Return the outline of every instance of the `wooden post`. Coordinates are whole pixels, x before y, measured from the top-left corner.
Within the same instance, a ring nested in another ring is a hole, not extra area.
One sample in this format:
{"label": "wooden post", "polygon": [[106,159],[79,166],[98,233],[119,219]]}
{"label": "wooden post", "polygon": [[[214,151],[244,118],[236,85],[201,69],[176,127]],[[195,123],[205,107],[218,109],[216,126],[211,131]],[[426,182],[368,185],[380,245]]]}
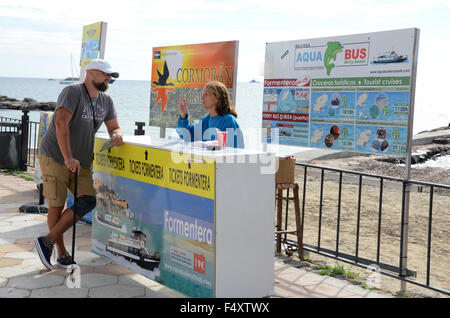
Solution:
{"label": "wooden post", "polygon": [[[277,203],[277,226],[276,224],[277,231],[281,231],[282,229],[282,200],[283,192],[282,188],[278,188]],[[277,252],[280,253],[281,251],[281,233],[277,233]]]}

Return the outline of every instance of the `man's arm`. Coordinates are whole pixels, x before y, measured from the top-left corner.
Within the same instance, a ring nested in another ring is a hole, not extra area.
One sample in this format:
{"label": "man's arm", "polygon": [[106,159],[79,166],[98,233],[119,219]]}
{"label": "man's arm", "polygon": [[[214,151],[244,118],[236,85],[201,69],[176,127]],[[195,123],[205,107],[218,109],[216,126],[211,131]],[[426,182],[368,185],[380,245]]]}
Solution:
{"label": "man's arm", "polygon": [[72,154],[70,146],[70,142],[69,123],[72,117],[72,113],[62,106],[57,109],[56,114],[56,135],[58,143],[60,150],[64,159],[64,162],[68,169],[73,172],[77,170],[80,174],[80,164],[78,160],[72,157]]}
{"label": "man's arm", "polygon": [[104,122],[107,128],[108,132],[108,133],[111,137],[115,136],[114,140],[110,143],[114,146],[119,146],[123,144],[123,134],[121,129],[117,118],[115,118]]}

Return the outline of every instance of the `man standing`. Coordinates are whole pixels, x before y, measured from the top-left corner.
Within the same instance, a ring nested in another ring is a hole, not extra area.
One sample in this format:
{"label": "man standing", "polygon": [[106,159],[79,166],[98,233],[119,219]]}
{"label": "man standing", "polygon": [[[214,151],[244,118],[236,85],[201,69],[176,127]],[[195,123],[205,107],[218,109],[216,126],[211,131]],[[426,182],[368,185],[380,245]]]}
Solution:
{"label": "man standing", "polygon": [[119,74],[113,71],[107,61],[98,59],[90,62],[86,69],[86,78],[84,82],[70,85],[63,89],[58,98],[54,115],[47,131],[43,138],[40,148],[39,161],[42,173],[44,195],[49,205],[47,220],[50,233],[35,239],[35,244],[41,261],[50,271],[53,267],[50,260],[54,245],[56,244],[58,255],[57,262],[65,269],[73,263],[72,257],[68,254],[64,245],[63,235],[72,225],[74,216],[72,206],[63,211],[66,200],[68,187],[73,193],[74,185],[74,172],[78,173],[78,199],[75,213],[77,221],[96,206],[96,192],[93,186],[92,173],[92,167],[95,133],[104,121],[109,134],[113,138],[112,145],[119,146],[123,144],[123,135],[117,117],[113,102],[110,96],[104,93],[108,87],[111,77],[118,78]]}

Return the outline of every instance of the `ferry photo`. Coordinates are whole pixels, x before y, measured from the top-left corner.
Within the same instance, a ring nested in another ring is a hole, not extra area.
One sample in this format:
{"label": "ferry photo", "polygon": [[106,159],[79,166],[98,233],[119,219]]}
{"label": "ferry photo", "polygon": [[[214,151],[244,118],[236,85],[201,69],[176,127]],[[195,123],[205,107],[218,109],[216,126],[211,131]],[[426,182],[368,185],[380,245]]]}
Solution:
{"label": "ferry photo", "polygon": [[127,233],[127,228],[125,224],[120,225],[119,218],[110,214],[106,213],[99,212],[98,210],[95,210],[95,215],[96,221],[103,225],[120,231],[124,233]]}
{"label": "ferry photo", "polygon": [[107,243],[106,250],[114,255],[123,257],[127,260],[135,263],[142,268],[149,270],[153,270],[154,268],[159,266],[160,260],[160,253],[156,252],[150,253],[146,247],[146,235],[138,229],[133,228],[131,236],[127,236],[115,233],[111,233]]}
{"label": "ferry photo", "polygon": [[405,61],[408,58],[407,55],[399,55],[394,51],[392,51],[378,56],[377,58],[373,59],[373,63],[397,63]]}

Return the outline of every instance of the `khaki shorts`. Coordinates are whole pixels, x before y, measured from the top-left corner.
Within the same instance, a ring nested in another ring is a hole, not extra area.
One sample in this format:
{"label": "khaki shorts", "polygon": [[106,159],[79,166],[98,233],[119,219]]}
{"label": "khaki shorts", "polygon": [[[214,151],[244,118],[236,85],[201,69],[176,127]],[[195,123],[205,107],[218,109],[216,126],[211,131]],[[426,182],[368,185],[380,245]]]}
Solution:
{"label": "khaki shorts", "polygon": [[[73,193],[74,185],[74,173],[69,170],[65,165],[56,162],[51,158],[40,153],[38,156],[42,175],[43,187],[43,194],[48,203],[49,206],[58,207],[62,207],[65,205],[67,197],[67,188]],[[92,171],[88,169],[81,168],[80,174],[78,176],[78,182],[77,191],[78,197],[84,195],[96,196],[96,192],[93,186]]]}

